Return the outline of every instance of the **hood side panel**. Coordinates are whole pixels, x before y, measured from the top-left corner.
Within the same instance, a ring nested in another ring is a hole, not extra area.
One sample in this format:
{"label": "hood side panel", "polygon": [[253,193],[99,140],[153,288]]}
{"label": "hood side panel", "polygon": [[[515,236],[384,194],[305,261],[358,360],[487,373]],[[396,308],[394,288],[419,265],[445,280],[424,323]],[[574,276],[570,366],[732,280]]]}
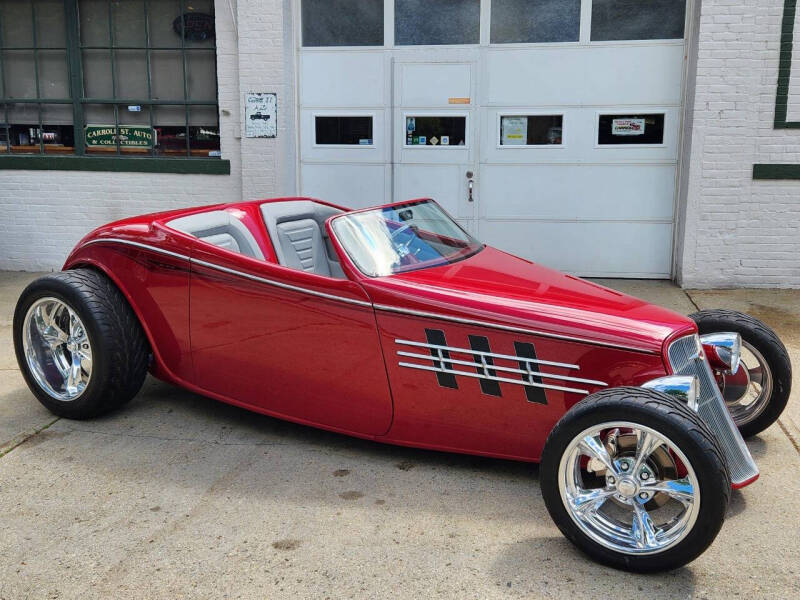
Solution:
{"label": "hood side panel", "polygon": [[456,318],[482,321],[539,332],[554,336],[565,336],[652,353],[661,353],[664,341],[677,330],[692,330],[693,322],[686,317],[644,301],[518,258],[487,246],[484,250],[466,260],[447,265],[381,278],[362,281],[376,305],[439,314]]}

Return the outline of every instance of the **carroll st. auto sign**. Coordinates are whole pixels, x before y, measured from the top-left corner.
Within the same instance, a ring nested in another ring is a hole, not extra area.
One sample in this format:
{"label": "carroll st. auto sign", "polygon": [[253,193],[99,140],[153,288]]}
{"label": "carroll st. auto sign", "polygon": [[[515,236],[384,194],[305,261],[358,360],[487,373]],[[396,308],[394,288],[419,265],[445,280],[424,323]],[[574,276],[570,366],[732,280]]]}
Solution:
{"label": "carroll st. auto sign", "polygon": [[149,148],[153,146],[154,137],[152,128],[148,126],[120,126],[117,128],[112,125],[87,125],[85,131],[86,147],[116,147],[118,137],[120,147],[138,147]]}

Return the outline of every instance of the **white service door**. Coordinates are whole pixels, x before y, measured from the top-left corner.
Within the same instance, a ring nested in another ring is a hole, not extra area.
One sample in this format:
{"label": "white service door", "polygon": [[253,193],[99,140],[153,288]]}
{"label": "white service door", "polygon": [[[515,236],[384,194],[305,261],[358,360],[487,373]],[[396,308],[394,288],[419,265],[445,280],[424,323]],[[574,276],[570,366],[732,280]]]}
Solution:
{"label": "white service door", "polygon": [[[430,196],[469,230],[473,230],[474,208],[477,195],[478,115],[475,104],[477,60],[464,60],[465,51],[454,53],[440,50],[425,53],[425,62],[418,59],[419,52],[409,52],[412,56],[402,56],[392,61],[393,79],[393,126],[392,177],[393,201],[399,201]],[[440,60],[431,63],[430,54],[436,54]]]}

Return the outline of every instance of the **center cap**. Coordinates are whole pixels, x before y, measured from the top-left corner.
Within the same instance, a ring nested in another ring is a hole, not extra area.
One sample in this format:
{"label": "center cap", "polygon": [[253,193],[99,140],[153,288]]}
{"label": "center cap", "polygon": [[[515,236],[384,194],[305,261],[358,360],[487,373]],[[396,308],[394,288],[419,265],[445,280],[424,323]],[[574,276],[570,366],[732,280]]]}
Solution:
{"label": "center cap", "polygon": [[617,487],[617,491],[624,496],[628,497],[632,497],[636,494],[637,488],[636,483],[629,479],[623,479],[618,483]]}

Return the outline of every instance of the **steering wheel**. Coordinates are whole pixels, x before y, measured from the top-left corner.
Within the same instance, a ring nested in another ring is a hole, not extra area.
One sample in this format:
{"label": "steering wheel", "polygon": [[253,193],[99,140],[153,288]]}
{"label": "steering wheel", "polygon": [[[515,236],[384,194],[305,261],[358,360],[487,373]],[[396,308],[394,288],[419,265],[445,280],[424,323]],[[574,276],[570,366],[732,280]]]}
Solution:
{"label": "steering wheel", "polygon": [[410,262],[417,262],[411,252],[409,248],[410,243],[416,238],[412,231],[408,238],[405,242],[396,241],[398,237],[405,232],[412,229],[410,224],[404,224],[390,234],[390,241],[394,246],[401,260],[401,264],[407,264]]}

